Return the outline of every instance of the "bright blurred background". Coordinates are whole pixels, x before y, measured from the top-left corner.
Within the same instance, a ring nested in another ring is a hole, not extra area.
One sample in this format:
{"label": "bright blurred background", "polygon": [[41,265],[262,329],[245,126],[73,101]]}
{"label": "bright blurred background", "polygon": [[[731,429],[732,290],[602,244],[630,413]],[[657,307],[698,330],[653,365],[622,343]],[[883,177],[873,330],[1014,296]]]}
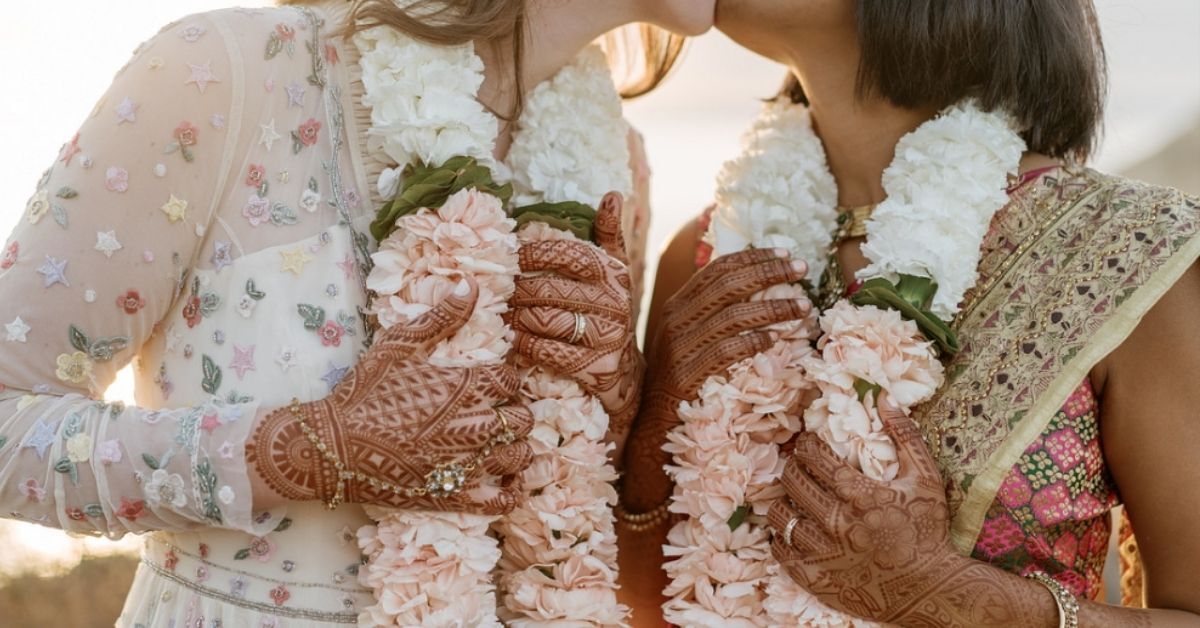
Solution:
{"label": "bright blurred background", "polygon": [[[8,183],[0,187],[0,232],[7,233],[18,219],[38,177],[86,115],[135,46],[167,22],[186,14],[226,6],[219,0],[125,0],[118,2],[59,0],[51,4],[24,2],[7,4],[0,26],[0,76],[7,77],[4,97],[0,99],[0,134],[8,148],[0,150],[0,169]],[[1104,144],[1095,161],[1097,167],[1200,193],[1200,3],[1196,0],[1096,0],[1110,60],[1111,88]],[[757,99],[772,95],[783,77],[783,69],[740,49],[715,32],[693,41],[681,68],[659,91],[628,105],[629,118],[645,135],[655,177],[651,250],[655,252],[676,229],[711,201],[716,170],[737,151],[741,131],[758,110]],[[0,625],[110,626],[120,606],[134,562],[136,538],[115,541],[71,538],[56,530],[0,521]],[[131,400],[130,380],[126,377],[110,390],[109,397]]]}

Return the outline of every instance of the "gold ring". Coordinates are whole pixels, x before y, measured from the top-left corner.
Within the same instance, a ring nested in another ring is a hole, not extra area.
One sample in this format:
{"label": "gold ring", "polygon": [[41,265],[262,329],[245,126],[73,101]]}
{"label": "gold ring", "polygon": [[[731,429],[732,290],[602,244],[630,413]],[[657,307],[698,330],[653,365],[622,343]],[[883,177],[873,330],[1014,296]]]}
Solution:
{"label": "gold ring", "polygon": [[571,337],[567,342],[571,344],[577,344],[584,336],[586,331],[587,319],[582,313],[574,312],[575,323],[574,330]]}
{"label": "gold ring", "polygon": [[788,522],[784,529],[783,534],[785,542],[789,547],[793,547],[792,538],[792,534],[799,521],[798,517],[793,517]]}
{"label": "gold ring", "polygon": [[500,444],[507,444],[513,442],[515,439],[515,435],[510,426],[506,415],[498,405],[492,408],[501,423],[501,432],[497,439]]}

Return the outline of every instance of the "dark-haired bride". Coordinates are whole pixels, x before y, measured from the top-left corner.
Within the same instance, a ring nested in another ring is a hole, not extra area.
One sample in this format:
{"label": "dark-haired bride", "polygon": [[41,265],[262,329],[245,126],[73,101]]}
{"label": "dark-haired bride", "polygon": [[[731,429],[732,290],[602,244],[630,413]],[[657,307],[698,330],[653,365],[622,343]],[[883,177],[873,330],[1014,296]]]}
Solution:
{"label": "dark-haired bride", "polygon": [[[498,619],[625,621],[616,601],[609,454],[623,439],[638,402],[642,369],[633,333],[647,215],[647,165],[638,138],[625,121],[609,64],[631,69],[630,94],[652,89],[678,56],[683,37],[710,28],[714,3],[683,0],[596,2],[589,0],[314,0],[261,9],[228,9],[184,17],[142,45],[44,175],[0,259],[0,499],[3,515],[83,534],[147,533],[141,563],[119,625],[247,628],[347,624],[487,625]],[[556,506],[517,500],[587,471],[592,493],[574,494],[589,509],[572,518]],[[119,368],[135,365],[136,407],[98,401]],[[586,434],[560,444],[546,406],[570,400]],[[554,242],[517,242],[515,229],[532,218]],[[477,517],[509,513],[498,549]],[[498,559],[507,575],[496,595],[485,585]],[[520,524],[553,508],[554,523],[527,531]],[[391,508],[373,529],[363,506]],[[440,512],[418,526],[406,513]],[[588,470],[566,458],[587,453]],[[562,476],[542,477],[548,459]],[[383,252],[376,244],[396,232]]]}
{"label": "dark-haired bride", "polygon": [[[787,84],[746,135],[746,150],[721,172],[716,207],[675,237],[661,264],[651,312],[647,396],[627,450],[623,502],[625,578],[640,576],[638,609],[662,603],[668,621],[682,625],[843,625],[868,621],[911,626],[1200,626],[1200,536],[1193,531],[1200,518],[1199,389],[1200,339],[1193,328],[1200,297],[1200,202],[1177,191],[1103,174],[1084,165],[1098,138],[1105,90],[1104,54],[1091,0],[1010,1],[720,0],[716,25],[739,43],[790,68]],[[1102,569],[1109,543],[1111,511],[1124,504],[1123,546],[1143,588],[1125,594],[1127,608],[1102,604]],[[658,565],[665,536],[666,572],[635,569],[632,561]]]}

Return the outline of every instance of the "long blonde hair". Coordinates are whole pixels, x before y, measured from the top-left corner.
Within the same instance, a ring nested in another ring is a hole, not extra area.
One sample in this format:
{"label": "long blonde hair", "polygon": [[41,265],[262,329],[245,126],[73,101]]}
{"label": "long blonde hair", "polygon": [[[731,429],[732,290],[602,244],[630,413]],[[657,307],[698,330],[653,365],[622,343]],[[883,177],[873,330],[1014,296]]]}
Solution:
{"label": "long blonde hair", "polygon": [[[348,23],[343,25],[342,34],[348,36],[357,31],[381,25],[389,26],[418,39],[437,45],[459,45],[469,42],[500,42],[511,40],[516,76],[522,75],[525,34],[526,0],[416,0],[401,8],[392,0],[354,0]],[[618,80],[621,95],[626,98],[633,98],[649,93],[665,79],[680,57],[686,42],[685,38],[648,24],[634,24],[606,35],[601,43]],[[519,113],[524,97],[522,82],[517,80],[517,97],[513,115]],[[316,0],[278,0],[281,5],[311,4]]]}

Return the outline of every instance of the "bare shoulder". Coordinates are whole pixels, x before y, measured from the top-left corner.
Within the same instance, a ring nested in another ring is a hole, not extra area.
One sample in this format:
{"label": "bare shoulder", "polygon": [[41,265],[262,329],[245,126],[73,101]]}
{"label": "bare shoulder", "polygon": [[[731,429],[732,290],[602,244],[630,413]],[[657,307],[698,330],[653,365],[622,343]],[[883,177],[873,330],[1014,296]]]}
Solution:
{"label": "bare shoulder", "polygon": [[681,289],[696,272],[696,259],[697,247],[703,234],[700,217],[689,221],[675,233],[661,253],[655,279],[647,329],[652,334],[656,329],[662,313],[663,306],[669,298]]}

